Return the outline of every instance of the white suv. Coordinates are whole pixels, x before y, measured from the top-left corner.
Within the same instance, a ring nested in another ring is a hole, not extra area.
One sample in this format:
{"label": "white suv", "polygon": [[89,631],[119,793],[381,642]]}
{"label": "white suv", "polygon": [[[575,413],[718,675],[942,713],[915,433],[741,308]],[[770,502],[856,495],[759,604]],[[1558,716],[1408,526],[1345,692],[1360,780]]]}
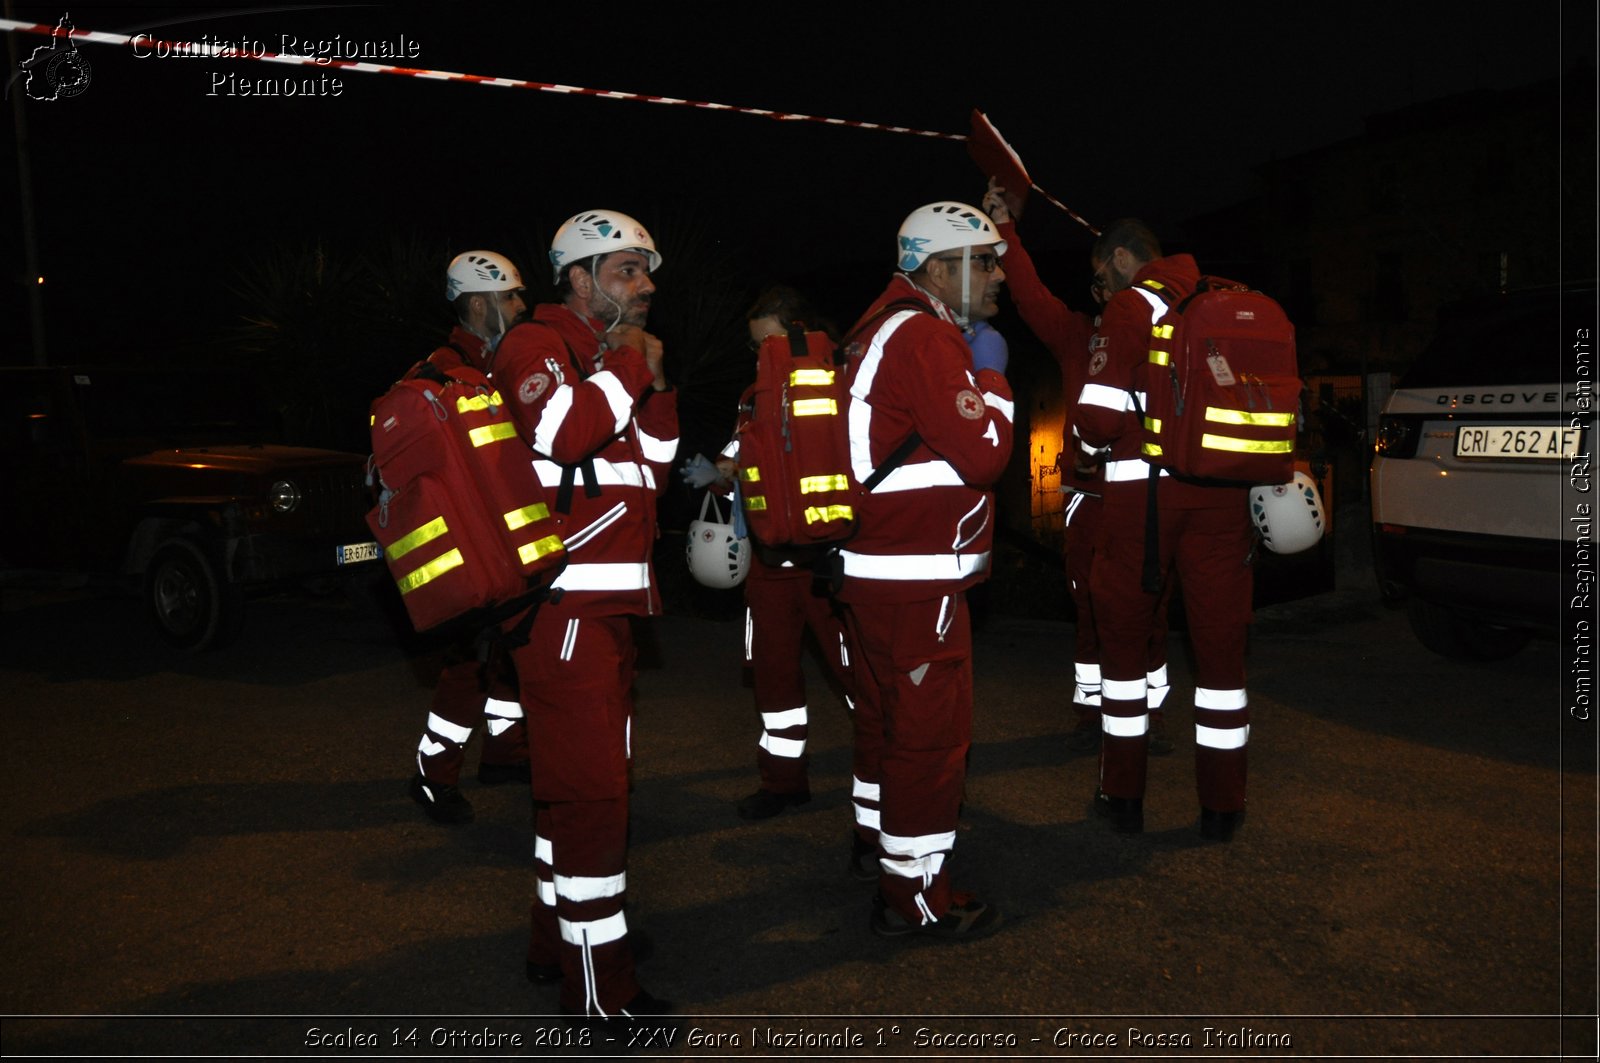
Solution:
{"label": "white suv", "polygon": [[1381,417],[1371,474],[1375,564],[1385,599],[1406,604],[1413,631],[1426,647],[1451,658],[1497,659],[1520,651],[1533,633],[1552,633],[1559,615],[1562,571],[1575,549],[1576,524],[1563,517],[1562,490],[1575,461],[1592,445],[1595,422],[1592,410],[1574,426],[1575,391],[1565,334],[1596,320],[1595,290],[1591,287],[1514,293],[1462,303],[1442,314],[1437,336],[1400,381]]}

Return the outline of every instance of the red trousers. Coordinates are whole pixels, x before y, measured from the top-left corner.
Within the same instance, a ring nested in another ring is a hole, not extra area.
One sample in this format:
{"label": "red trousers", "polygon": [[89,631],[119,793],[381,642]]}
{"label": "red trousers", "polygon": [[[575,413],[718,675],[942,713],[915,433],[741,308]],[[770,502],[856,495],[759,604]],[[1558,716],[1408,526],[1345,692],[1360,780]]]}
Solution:
{"label": "red trousers", "polygon": [[528,960],[543,964],[559,962],[562,972],[561,1005],[589,1015],[610,1015],[638,993],[625,917],[628,809],[628,768],[635,653],[627,616],[577,617],[548,602],[537,614],[527,645],[512,652],[527,718],[535,816],[536,895],[532,905]]}
{"label": "red trousers", "polygon": [[472,638],[456,641],[446,649],[427,724],[418,747],[418,770],[428,779],[439,784],[458,785],[466,742],[481,719],[486,729],[480,758],[483,763],[506,764],[527,759],[526,726],[509,660],[496,647],[486,661],[479,661]]}
{"label": "red trousers", "polygon": [[971,630],[963,593],[929,601],[881,605],[853,603],[848,615],[858,649],[853,791],[858,835],[878,845],[881,870],[879,888],[885,900],[907,919],[917,923],[935,921],[950,908],[952,891],[946,863],[954,844],[971,735],[972,703]]}
{"label": "red trousers", "polygon": [[762,788],[775,793],[796,793],[809,791],[807,747],[809,712],[803,673],[804,635],[809,628],[817,642],[831,678],[849,705],[852,699],[846,630],[830,599],[814,592],[810,570],[768,567],[755,560],[744,587],[747,604],[745,658],[753,671],[755,703],[764,729],[756,753]]}
{"label": "red trousers", "polygon": [[[1103,500],[1092,495],[1079,492],[1069,495],[1066,505],[1064,535],[1065,566],[1076,613],[1074,655],[1074,684],[1073,703],[1079,719],[1100,721],[1102,676],[1099,640],[1095,625],[1091,580],[1092,567],[1103,521]],[[1154,617],[1147,654],[1147,705],[1152,713],[1160,713],[1168,689],[1167,668],[1168,604],[1171,594],[1170,582],[1164,589]]]}
{"label": "red trousers", "polygon": [[[1195,658],[1196,774],[1200,805],[1218,812],[1244,809],[1249,726],[1244,665],[1247,631],[1251,616],[1252,572],[1249,563],[1254,540],[1243,488],[1201,488],[1164,479],[1160,480],[1158,554],[1164,587],[1175,572],[1182,585],[1186,618]],[[1102,665],[1103,701],[1100,786],[1108,796],[1141,799],[1145,791],[1148,736],[1146,656],[1163,595],[1147,593],[1141,585],[1145,551],[1146,483],[1109,484],[1091,580]]]}

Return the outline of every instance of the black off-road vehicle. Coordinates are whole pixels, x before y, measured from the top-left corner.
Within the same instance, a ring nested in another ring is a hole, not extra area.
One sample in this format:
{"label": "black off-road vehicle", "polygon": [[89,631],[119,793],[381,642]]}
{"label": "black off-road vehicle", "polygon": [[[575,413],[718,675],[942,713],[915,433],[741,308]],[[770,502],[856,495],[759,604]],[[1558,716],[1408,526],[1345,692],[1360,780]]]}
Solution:
{"label": "black off-road vehicle", "polygon": [[369,506],[364,455],[276,444],[273,420],[263,416],[248,377],[234,372],[52,367],[0,369],[0,496],[6,500],[0,526],[0,585],[65,585],[111,580],[143,593],[161,636],[178,648],[196,650],[221,645],[238,633],[246,594],[296,581],[330,581],[373,567],[382,555],[362,519]]}

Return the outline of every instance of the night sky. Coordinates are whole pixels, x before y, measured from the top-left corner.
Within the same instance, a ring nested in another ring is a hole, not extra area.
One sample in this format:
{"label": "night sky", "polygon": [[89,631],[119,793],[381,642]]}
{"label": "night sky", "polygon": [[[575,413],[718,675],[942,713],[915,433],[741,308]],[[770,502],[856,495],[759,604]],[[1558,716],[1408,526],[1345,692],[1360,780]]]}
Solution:
{"label": "night sky", "polygon": [[[478,245],[509,250],[531,271],[555,224],[580,209],[602,206],[631,212],[655,230],[665,256],[661,299],[705,299],[707,278],[735,277],[749,291],[771,279],[799,280],[825,290],[847,316],[866,304],[889,273],[894,230],[910,208],[938,198],[980,199],[983,183],[959,143],[638,103],[331,71],[345,82],[340,97],[276,98],[211,95],[212,75],[303,80],[317,71],[234,59],[136,58],[129,49],[83,43],[93,80],[82,96],[50,102],[25,100],[53,356],[62,360],[167,338],[191,341],[240,316],[235,279],[275,249],[409,240],[439,256]],[[1016,5],[663,4],[266,7],[208,16],[207,7],[71,6],[77,28],[194,40],[203,35],[258,40],[416,41],[418,66],[965,132],[971,108],[983,108],[1025,159],[1035,181],[1094,221],[1137,213],[1163,229],[1251,194],[1254,165],[1359,134],[1363,116],[1468,89],[1511,87],[1554,77],[1563,69],[1561,6],[1542,0],[1518,7],[1432,3],[1129,5],[1117,11],[1062,4],[1041,20]],[[0,232],[5,258],[4,361],[27,362],[14,133],[0,177],[8,217]],[[1087,234],[1035,196],[1022,227],[1048,274],[1081,291]],[[670,234],[693,234],[692,276],[678,271]],[[20,3],[14,18],[55,24],[62,8]],[[1593,63],[1593,14],[1566,34]],[[24,58],[45,38],[18,36]]]}

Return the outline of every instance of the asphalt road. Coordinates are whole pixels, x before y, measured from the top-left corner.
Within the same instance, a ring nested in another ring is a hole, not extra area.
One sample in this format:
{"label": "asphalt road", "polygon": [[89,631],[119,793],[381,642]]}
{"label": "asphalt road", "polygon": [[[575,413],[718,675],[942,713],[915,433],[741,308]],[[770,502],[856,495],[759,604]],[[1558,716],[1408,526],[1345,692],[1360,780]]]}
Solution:
{"label": "asphalt road", "polygon": [[[640,978],[685,1013],[639,1053],[684,1056],[1269,1056],[1592,1055],[1595,1048],[1596,787],[1594,726],[1565,723],[1556,700],[1557,649],[1543,642],[1498,665],[1456,666],[1430,655],[1359,577],[1347,589],[1260,611],[1251,637],[1251,815],[1231,846],[1199,840],[1181,637],[1174,636],[1175,755],[1153,761],[1144,835],[1120,838],[1088,815],[1095,761],[1064,750],[1071,626],[995,615],[977,635],[975,744],[954,876],[1003,909],[1006,924],[988,939],[952,945],[884,942],[867,930],[870,889],[846,877],[849,739],[844,707],[825,701],[813,708],[813,803],[760,825],[740,822],[732,804],[754,786],[755,717],[740,677],[740,623],[672,615],[643,625],[646,667],[639,677],[630,920],[656,941]],[[3,603],[3,928],[0,943],[4,1054],[433,1056],[566,1054],[576,1037],[549,1018],[556,995],[523,979],[531,836],[526,791],[466,783],[478,820],[449,829],[426,821],[403,792],[437,660],[400,651],[379,613],[341,596],[255,601],[239,646],[185,658],[161,650],[130,599],[8,592]]]}

